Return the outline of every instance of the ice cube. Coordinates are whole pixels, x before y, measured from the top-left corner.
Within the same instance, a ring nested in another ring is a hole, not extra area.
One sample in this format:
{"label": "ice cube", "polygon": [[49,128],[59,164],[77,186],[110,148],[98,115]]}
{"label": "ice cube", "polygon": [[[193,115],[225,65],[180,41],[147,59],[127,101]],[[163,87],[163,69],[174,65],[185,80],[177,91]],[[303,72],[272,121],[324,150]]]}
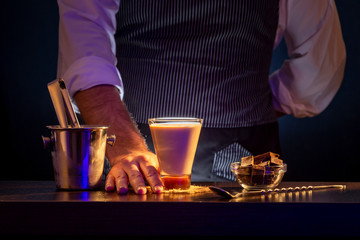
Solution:
{"label": "ice cube", "polygon": [[264,182],[265,170],[265,166],[254,165],[252,169],[251,182],[254,185],[262,185]]}
{"label": "ice cube", "polygon": [[273,158],[278,158],[279,156],[280,155],[272,152],[266,152],[266,153],[258,155],[254,157],[254,163],[255,165],[265,161],[268,161]]}
{"label": "ice cube", "polygon": [[253,166],[265,166],[263,167],[268,166],[270,165],[270,161],[265,161],[256,165]]}
{"label": "ice cube", "polygon": [[241,166],[249,166],[254,164],[254,156],[249,156],[241,158]]}
{"label": "ice cube", "polygon": [[281,159],[277,158],[271,158],[270,163],[272,165],[283,165],[283,161]]}

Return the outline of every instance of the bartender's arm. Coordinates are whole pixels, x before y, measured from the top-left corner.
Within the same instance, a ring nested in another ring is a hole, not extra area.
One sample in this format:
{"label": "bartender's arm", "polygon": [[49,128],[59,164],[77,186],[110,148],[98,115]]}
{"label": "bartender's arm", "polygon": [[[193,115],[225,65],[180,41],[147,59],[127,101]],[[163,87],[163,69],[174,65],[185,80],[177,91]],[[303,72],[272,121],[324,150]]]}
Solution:
{"label": "bartender's arm", "polygon": [[346,50],[342,35],[340,23],[336,7],[334,0],[320,0],[316,1],[310,0],[280,0],[279,13],[279,21],[276,42],[276,46],[284,36],[288,51],[289,59],[284,62],[281,68],[273,73],[270,78],[270,85],[274,96],[273,101],[275,109],[279,112],[292,115],[299,118],[304,117],[312,117],[322,112],[331,102],[339,88],[343,79],[346,59]]}
{"label": "bartender's arm", "polygon": [[106,155],[110,162],[111,168],[105,183],[105,190],[111,191],[116,189],[118,193],[127,193],[129,183],[137,194],[146,194],[145,180],[147,181],[154,192],[161,192],[163,188],[158,172],[158,162],[156,156],[148,150],[144,140],[139,133],[126,108],[122,101],[123,90],[121,77],[116,67],[115,46],[114,34],[116,27],[115,15],[118,9],[119,1],[95,1],[79,0],[75,1],[67,0],[58,0],[60,20],[59,27],[59,44],[58,77],[64,78],[68,87],[70,94],[75,100],[76,104],[80,111],[85,124],[109,125],[109,134],[116,134],[115,146],[107,148]]}
{"label": "bartender's arm", "polygon": [[143,138],[139,133],[136,126],[130,117],[125,106],[121,100],[118,91],[114,86],[108,85],[100,85],[89,89],[81,91],[75,94],[75,99],[80,110],[84,121],[88,124],[98,124],[111,126],[108,133],[116,135],[116,144],[112,147],[107,148],[106,153],[112,167],[106,178],[105,187],[106,192],[116,189],[118,193],[123,194],[127,192],[129,183],[137,194],[146,194],[146,188],[144,178],[145,178],[155,193],[160,193],[163,189],[161,181],[158,174],[158,162],[156,156],[151,152],[149,152]]}

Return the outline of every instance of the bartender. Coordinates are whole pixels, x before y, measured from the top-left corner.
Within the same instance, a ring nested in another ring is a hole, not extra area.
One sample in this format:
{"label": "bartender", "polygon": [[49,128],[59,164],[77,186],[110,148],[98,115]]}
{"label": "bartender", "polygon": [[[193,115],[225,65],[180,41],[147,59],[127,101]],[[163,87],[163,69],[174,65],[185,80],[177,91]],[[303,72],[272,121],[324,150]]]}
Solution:
{"label": "bartender", "polygon": [[[117,140],[115,146],[107,148],[106,155],[110,164],[105,183],[105,191],[116,191],[120,194],[126,193],[130,184],[137,194],[146,194],[146,181],[155,193],[159,193],[164,189],[158,173],[158,162],[153,150],[147,119],[153,117],[195,117],[203,119],[203,126],[193,167],[192,181],[208,181],[231,180],[230,163],[246,155],[254,155],[269,151],[280,153],[277,117],[288,113],[298,118],[315,116],[324,110],[331,101],[339,88],[343,77],[346,55],[338,16],[334,0],[265,0],[238,0],[234,1],[212,0],[201,1],[165,0],[128,1],[112,0],[103,1],[87,0],[58,0],[60,20],[59,29],[59,45],[58,76],[65,79],[71,95],[86,124],[110,125],[109,134],[116,134]],[[289,59],[269,77],[272,49],[279,44],[283,37],[286,41]]]}

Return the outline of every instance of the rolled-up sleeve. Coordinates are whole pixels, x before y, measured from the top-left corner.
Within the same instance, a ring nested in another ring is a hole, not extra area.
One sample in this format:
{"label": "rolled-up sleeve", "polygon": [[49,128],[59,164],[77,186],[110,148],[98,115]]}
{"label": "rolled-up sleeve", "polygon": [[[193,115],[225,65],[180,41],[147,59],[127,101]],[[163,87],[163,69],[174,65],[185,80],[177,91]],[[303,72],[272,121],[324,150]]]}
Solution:
{"label": "rolled-up sleeve", "polygon": [[71,96],[74,96],[76,92],[90,88],[99,85],[112,85],[118,88],[122,98],[123,92],[123,87],[121,77],[116,65],[116,48],[114,36],[116,29],[116,21],[115,16],[118,10],[119,4],[119,0],[105,0],[101,1],[93,0],[58,0],[60,22],[59,20],[59,44],[58,67],[58,76],[65,80]]}
{"label": "rolled-up sleeve", "polygon": [[321,113],[331,102],[339,88],[343,79],[346,59],[346,52],[337,11],[334,0],[319,0],[315,1],[311,0],[281,0],[280,5],[279,24],[277,34],[277,41],[278,43],[283,35],[288,49],[289,59],[284,62],[281,68],[273,73],[270,77],[270,84],[273,94],[273,102],[276,110],[298,117],[310,117]]}

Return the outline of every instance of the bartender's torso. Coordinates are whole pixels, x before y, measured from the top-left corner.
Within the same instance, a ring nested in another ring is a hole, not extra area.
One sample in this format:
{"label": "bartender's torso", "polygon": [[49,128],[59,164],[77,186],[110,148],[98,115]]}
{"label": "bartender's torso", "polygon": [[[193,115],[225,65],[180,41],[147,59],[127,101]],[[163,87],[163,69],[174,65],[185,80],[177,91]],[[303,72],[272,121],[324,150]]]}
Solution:
{"label": "bartender's torso", "polygon": [[117,30],[116,34],[118,66],[124,85],[124,100],[130,112],[137,122],[144,123],[151,117],[169,117],[174,116],[195,117],[204,118],[203,127],[225,128],[254,126],[277,121],[272,105],[272,96],[268,81],[271,58],[278,19],[278,0],[188,0],[150,0],[140,1],[123,0],[117,15]]}

